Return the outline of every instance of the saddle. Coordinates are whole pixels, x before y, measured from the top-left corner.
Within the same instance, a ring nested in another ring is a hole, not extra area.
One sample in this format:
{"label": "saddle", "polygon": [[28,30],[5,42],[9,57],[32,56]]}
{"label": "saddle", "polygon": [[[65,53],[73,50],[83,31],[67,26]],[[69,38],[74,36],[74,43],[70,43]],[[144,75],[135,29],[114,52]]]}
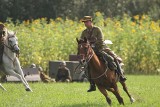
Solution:
{"label": "saddle", "polygon": [[113,57],[109,55],[103,51],[101,52],[95,52],[99,59],[100,60],[106,65],[106,68],[107,66],[110,70],[114,71],[117,70],[117,67],[115,62],[114,61]]}
{"label": "saddle", "polygon": [[102,50],[104,51],[110,55],[114,58],[120,63],[122,63],[122,59],[118,56],[109,48],[106,48]]}

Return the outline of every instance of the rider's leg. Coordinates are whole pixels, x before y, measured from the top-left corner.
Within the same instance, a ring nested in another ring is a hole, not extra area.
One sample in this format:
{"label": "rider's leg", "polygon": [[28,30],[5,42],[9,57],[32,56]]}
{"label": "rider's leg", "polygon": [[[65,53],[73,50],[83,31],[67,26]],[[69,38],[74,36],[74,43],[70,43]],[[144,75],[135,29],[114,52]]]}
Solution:
{"label": "rider's leg", "polygon": [[117,66],[117,72],[120,77],[120,81],[126,81],[127,80],[123,73],[123,71],[118,61],[115,59],[115,62]]}
{"label": "rider's leg", "polygon": [[89,80],[90,84],[90,88],[86,91],[89,92],[96,91],[96,87],[94,81],[93,80]]}
{"label": "rider's leg", "polygon": [[86,91],[88,92],[91,92],[96,90],[96,87],[94,82],[91,78],[90,70],[88,66],[88,72],[87,70],[88,76],[88,80],[90,84],[90,88]]}
{"label": "rider's leg", "polygon": [[109,68],[109,69],[114,71],[115,69],[116,71],[117,67],[114,61],[114,58],[105,52],[103,51],[101,52],[103,59],[104,59],[106,64]]}
{"label": "rider's leg", "polygon": [[113,52],[110,48],[105,48],[107,49],[103,50],[115,59],[117,59],[119,63],[122,63],[122,59]]}
{"label": "rider's leg", "polygon": [[112,50],[108,48],[104,50],[106,51],[104,52],[106,52],[115,59],[114,60],[114,61],[117,67],[117,70],[116,71],[120,77],[120,81],[125,81],[126,79],[123,73],[123,71],[120,65],[121,62],[122,64],[122,59],[116,55],[113,51],[110,51]]}

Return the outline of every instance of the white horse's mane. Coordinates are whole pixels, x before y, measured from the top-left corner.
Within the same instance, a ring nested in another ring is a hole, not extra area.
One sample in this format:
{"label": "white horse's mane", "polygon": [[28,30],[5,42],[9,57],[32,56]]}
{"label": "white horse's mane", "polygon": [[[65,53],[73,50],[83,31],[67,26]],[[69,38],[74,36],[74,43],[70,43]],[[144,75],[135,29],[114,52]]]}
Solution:
{"label": "white horse's mane", "polygon": [[9,31],[11,30],[7,31],[7,36],[11,36],[15,35],[15,32],[13,31]]}

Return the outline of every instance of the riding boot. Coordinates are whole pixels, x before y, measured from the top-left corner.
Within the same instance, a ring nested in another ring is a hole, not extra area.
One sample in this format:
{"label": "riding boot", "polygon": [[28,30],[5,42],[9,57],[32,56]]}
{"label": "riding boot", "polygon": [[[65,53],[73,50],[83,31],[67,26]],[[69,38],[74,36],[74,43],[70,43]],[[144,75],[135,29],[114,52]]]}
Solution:
{"label": "riding boot", "polygon": [[90,82],[90,87],[88,91],[86,92],[89,92],[96,91],[96,87],[94,81],[92,80],[88,81]]}
{"label": "riding boot", "polygon": [[90,83],[90,87],[87,91],[87,92],[91,92],[96,90],[96,87],[94,82],[91,78],[90,69],[88,65],[88,73],[87,71],[88,75],[88,79]]}
{"label": "riding boot", "polygon": [[116,70],[118,74],[120,77],[120,81],[124,82],[125,81],[127,80],[123,73],[123,71],[118,61],[115,59],[115,62],[117,66],[117,70]]}
{"label": "riding boot", "polygon": [[109,62],[108,65],[109,69],[113,71],[117,70],[117,66],[116,66],[115,62]]}

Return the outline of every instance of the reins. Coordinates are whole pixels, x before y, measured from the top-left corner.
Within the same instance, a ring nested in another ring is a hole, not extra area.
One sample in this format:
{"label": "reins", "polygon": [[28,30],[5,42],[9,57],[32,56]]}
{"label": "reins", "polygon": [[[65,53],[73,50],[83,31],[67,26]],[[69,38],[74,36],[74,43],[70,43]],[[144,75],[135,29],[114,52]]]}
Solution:
{"label": "reins", "polygon": [[[85,63],[83,64],[83,66],[85,69],[84,70],[85,71],[85,74],[84,74],[88,79],[97,79],[103,76],[104,74],[107,77],[106,73],[108,71],[108,67],[106,67],[105,72],[98,76],[98,77],[95,77],[95,78],[89,78],[89,76],[86,75],[86,71],[87,71],[88,64],[90,61],[91,60],[95,53],[94,52],[92,52],[92,54],[91,55],[89,55],[89,57],[87,57],[87,59],[85,60]],[[92,48],[91,48],[92,49]],[[93,51],[93,50],[92,51]]]}
{"label": "reins", "polygon": [[104,74],[107,78],[106,72],[108,71],[108,67],[107,67],[104,73],[100,75],[97,77],[93,78],[89,78],[86,74],[85,72],[85,76],[89,79],[97,79],[103,76]]}
{"label": "reins", "polygon": [[[15,58],[12,59],[4,50],[4,54],[12,61],[14,66],[15,66],[14,62],[16,61],[16,57],[19,56],[17,53]],[[7,44],[3,43],[4,46],[9,49],[13,52],[15,51],[12,49],[16,44],[12,45],[14,46],[9,47]],[[16,37],[14,36],[9,36],[11,37],[7,37],[7,40],[9,40],[9,38]]]}
{"label": "reins", "polygon": [[5,44],[2,44],[5,46],[12,51],[12,48]]}

